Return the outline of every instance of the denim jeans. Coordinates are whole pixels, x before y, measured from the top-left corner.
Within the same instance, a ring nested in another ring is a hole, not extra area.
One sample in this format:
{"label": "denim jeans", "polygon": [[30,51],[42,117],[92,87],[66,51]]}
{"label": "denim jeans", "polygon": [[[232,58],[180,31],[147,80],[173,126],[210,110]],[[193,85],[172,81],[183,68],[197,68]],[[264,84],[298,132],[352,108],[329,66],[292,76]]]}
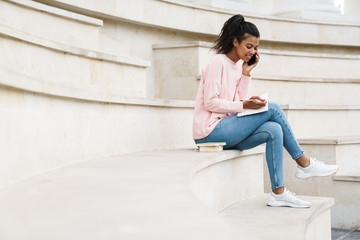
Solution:
{"label": "denim jeans", "polygon": [[212,132],[206,138],[194,140],[196,143],[215,142],[227,142],[223,149],[235,149],[244,150],[253,148],[263,143],[266,143],[266,159],[270,177],[272,189],[276,189],[284,186],[283,171],[283,146],[287,150],[293,159],[301,157],[304,153],[297,141],[282,109],[277,103],[268,102],[269,110],[262,113],[240,117],[236,114],[225,118],[220,121]]}

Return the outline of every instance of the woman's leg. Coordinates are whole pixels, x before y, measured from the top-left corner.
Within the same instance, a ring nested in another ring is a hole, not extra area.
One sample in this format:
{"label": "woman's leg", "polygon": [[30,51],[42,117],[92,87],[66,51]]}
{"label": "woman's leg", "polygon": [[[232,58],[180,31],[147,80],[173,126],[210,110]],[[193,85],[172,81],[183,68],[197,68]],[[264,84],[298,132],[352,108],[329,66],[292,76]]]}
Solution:
{"label": "woman's leg", "polygon": [[[286,117],[280,106],[274,102],[269,102],[269,110],[258,114],[241,117],[237,117],[236,114],[222,119],[212,132],[205,139],[196,140],[197,143],[204,142],[226,142],[225,149],[237,148],[242,150],[251,148],[265,142],[267,143],[266,149],[266,158],[268,165],[273,191],[272,195],[275,201],[271,200],[266,204],[272,206],[310,207],[310,203],[297,198],[290,192],[284,189],[283,184],[282,147],[284,146],[289,153],[297,162],[300,166],[298,166],[298,171],[301,170],[298,177],[304,178],[312,176],[327,176],[334,173],[337,169],[337,165],[328,165],[309,159],[304,153],[297,142]],[[300,162],[311,165],[307,167],[300,164]],[[282,145],[280,140],[278,139],[282,139]]]}
{"label": "woman's leg", "polygon": [[244,140],[238,144],[232,147],[236,149],[243,150],[250,149],[259,145],[266,142],[266,159],[269,173],[270,177],[272,190],[282,188],[284,187],[283,168],[283,137],[284,139],[282,128],[279,124],[275,122],[270,121],[264,123],[249,136]]}
{"label": "woman's leg", "polygon": [[202,140],[205,142],[226,142],[225,149],[229,149],[238,144],[244,140],[249,136],[259,127],[266,122],[270,121],[278,123],[281,127],[283,132],[283,142],[284,146],[289,153],[293,159],[297,159],[303,155],[304,153],[296,140],[292,130],[288,121],[282,109],[277,103],[269,102],[268,106],[269,110],[265,112],[253,115],[239,117],[238,118],[236,114],[225,118],[220,121],[216,127],[210,134],[210,135]]}
{"label": "woman's leg", "polygon": [[285,148],[294,160],[300,158],[304,153],[297,141],[292,130],[288,121],[282,109],[279,105],[279,104],[273,102],[269,102],[269,110],[272,114],[271,115],[270,120],[280,124],[281,127],[283,131],[284,140],[283,138],[284,146]]}

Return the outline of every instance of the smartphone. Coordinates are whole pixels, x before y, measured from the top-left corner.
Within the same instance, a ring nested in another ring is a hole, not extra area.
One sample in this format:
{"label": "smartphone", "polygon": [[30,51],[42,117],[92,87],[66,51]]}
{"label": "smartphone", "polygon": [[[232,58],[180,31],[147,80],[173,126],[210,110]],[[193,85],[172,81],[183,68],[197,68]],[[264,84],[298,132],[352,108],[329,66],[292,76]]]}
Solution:
{"label": "smartphone", "polygon": [[249,66],[254,64],[254,62],[255,64],[257,60],[256,55],[255,53],[248,62],[248,64]]}

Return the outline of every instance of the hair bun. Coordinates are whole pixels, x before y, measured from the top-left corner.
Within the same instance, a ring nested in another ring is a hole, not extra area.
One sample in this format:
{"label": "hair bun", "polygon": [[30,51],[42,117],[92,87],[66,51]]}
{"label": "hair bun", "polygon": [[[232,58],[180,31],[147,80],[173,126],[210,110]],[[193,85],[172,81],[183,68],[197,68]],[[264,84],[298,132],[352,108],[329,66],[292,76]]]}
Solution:
{"label": "hair bun", "polygon": [[233,47],[233,40],[236,38],[240,42],[245,39],[250,35],[259,38],[260,34],[257,28],[253,23],[245,21],[244,15],[238,14],[229,18],[224,24],[220,34],[216,40],[212,49],[216,50],[217,53],[227,54]]}
{"label": "hair bun", "polygon": [[245,19],[243,15],[239,14],[236,15],[232,17],[235,18],[236,18],[241,22],[245,22]]}

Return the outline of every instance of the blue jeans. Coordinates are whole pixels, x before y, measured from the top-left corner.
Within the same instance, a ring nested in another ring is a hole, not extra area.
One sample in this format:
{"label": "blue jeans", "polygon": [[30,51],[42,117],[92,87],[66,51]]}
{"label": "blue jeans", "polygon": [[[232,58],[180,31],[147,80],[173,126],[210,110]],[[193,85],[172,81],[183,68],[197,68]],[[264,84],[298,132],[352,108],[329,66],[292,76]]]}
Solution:
{"label": "blue jeans", "polygon": [[297,141],[282,109],[277,103],[269,102],[269,110],[258,114],[239,117],[236,114],[225,118],[220,121],[212,132],[206,138],[194,140],[196,143],[215,142],[227,142],[223,149],[235,149],[244,150],[253,148],[263,143],[266,143],[266,159],[270,177],[272,189],[276,189],[284,186],[283,169],[283,146],[287,150],[293,159],[301,157],[304,153]]}

